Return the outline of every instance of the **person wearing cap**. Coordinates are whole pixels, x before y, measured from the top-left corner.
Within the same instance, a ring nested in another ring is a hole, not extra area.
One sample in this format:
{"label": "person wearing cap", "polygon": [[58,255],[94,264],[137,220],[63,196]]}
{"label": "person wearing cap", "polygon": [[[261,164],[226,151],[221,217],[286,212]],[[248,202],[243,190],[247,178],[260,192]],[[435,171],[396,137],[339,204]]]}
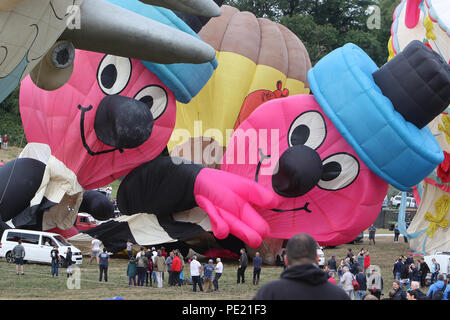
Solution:
{"label": "person wearing cap", "polygon": [[204,280],[205,292],[211,292],[212,290],[212,281],[213,276],[214,268],[213,260],[209,258],[208,263],[209,264],[205,264],[203,268],[204,272]]}
{"label": "person wearing cap", "polygon": [[60,258],[59,256],[58,245],[55,245],[51,251],[50,253],[51,259],[51,272],[53,278],[56,275],[58,278],[59,262]]}
{"label": "person wearing cap", "polygon": [[318,245],[314,238],[309,235],[304,233],[300,233],[290,238],[287,243],[285,261],[287,268],[281,275],[279,280],[272,281],[262,286],[257,292],[253,299],[256,300],[349,300],[349,297],[344,290],[333,284],[329,283],[325,272],[318,267],[319,259],[317,252]]}

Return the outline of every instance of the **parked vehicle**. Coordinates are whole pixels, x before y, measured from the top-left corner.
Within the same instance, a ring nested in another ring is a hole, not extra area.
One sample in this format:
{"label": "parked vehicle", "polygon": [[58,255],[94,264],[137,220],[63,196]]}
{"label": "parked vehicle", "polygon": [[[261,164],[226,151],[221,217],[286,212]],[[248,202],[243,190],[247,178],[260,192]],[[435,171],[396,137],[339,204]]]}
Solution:
{"label": "parked vehicle", "polygon": [[75,228],[79,231],[83,231],[88,230],[97,226],[98,226],[98,224],[96,220],[90,215],[86,213],[78,213],[78,215],[75,224]]}
{"label": "parked vehicle", "polygon": [[353,240],[350,242],[348,243],[355,244],[362,242],[364,237],[364,232],[360,232],[362,233],[359,233],[357,237]]}
{"label": "parked vehicle", "polygon": [[51,263],[51,258],[50,253],[54,246],[58,245],[58,250],[60,254],[60,264],[64,265],[67,250],[70,246],[72,253],[72,261],[76,264],[82,264],[82,254],[80,250],[71,244],[62,236],[58,234],[46,232],[20,229],[8,229],[3,232],[0,244],[0,257],[5,257],[7,262],[12,263],[14,262],[14,258],[12,255],[13,248],[17,245],[19,240],[21,240],[25,250],[25,256],[24,261],[31,261],[36,262]]}
{"label": "parked vehicle", "polygon": [[[414,198],[412,197],[406,197],[406,207],[409,208],[417,208],[417,206]],[[391,198],[391,205],[398,208],[400,206],[401,202],[401,195],[397,195],[397,196]]]}
{"label": "parked vehicle", "polygon": [[319,266],[320,268],[324,268],[325,264],[325,256],[323,250],[322,246],[321,248],[320,246],[317,250],[317,254],[319,255]]}
{"label": "parked vehicle", "polygon": [[433,257],[440,265],[440,274],[444,274],[445,276],[449,274],[450,274],[450,252],[436,252],[435,254],[431,255],[424,256],[424,259],[431,271],[432,261]]}

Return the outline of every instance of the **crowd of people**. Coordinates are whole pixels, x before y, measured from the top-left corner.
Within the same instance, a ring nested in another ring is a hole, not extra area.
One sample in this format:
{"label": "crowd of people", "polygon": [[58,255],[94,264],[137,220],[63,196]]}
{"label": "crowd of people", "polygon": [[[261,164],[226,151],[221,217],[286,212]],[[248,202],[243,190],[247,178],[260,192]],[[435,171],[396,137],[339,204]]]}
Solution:
{"label": "crowd of people", "polygon": [[[402,256],[398,258],[393,265],[392,271],[395,278],[388,296],[381,300],[422,300],[426,299],[441,300],[449,300],[450,287],[447,287],[443,274],[439,274],[440,267],[436,260],[432,258],[431,270],[423,258],[414,260],[413,254],[409,254],[408,257]],[[340,261],[339,265],[336,269],[337,263],[334,255],[327,261],[327,265],[324,268],[328,281],[341,287],[351,300],[380,300],[382,295],[383,287],[383,278],[377,268],[370,268],[370,254],[368,250],[361,249],[359,253],[355,256],[349,247],[346,257]],[[426,281],[428,273],[431,273],[430,287],[426,295],[422,290],[427,285]]]}
{"label": "crowd of people", "polygon": [[[219,280],[222,275],[224,267],[221,258],[216,258],[215,265],[213,260],[209,258],[208,263],[203,265],[199,262],[197,254],[194,254],[192,258],[188,260],[190,277],[186,277],[184,272],[185,268],[185,259],[178,248],[169,252],[167,252],[163,246],[157,250],[154,246],[150,249],[142,246],[139,251],[135,256],[133,252],[133,243],[129,239],[125,247],[129,257],[127,268],[128,286],[149,286],[163,287],[164,279],[164,273],[168,273],[168,286],[181,286],[186,283],[193,285],[193,291],[196,292],[198,287],[199,291],[210,292],[219,290]],[[101,242],[95,236],[91,244],[91,256],[90,263],[97,258],[100,268],[100,274],[99,281],[102,281],[102,274],[104,274],[104,280],[107,281],[107,269],[109,261],[100,257],[100,250]],[[248,265],[248,259],[245,248],[242,248],[237,273],[237,283],[245,283],[245,271]],[[254,258],[253,284],[258,285],[262,266],[262,259],[257,252]]]}
{"label": "crowd of people", "polygon": [[[422,258],[414,261],[413,255],[399,257],[395,262],[392,269],[394,280],[386,298],[381,299],[384,284],[382,275],[377,267],[371,265],[369,251],[362,248],[356,256],[350,247],[346,256],[338,265],[335,254],[329,259],[322,270],[319,266],[318,244],[310,235],[302,233],[290,238],[282,255],[284,270],[279,279],[265,284],[259,288],[254,299],[259,300],[300,299],[317,300],[450,300],[450,286],[447,286],[448,281],[440,271],[440,264],[432,258],[431,269]],[[133,243],[128,239],[126,250],[129,256],[126,273],[128,278],[128,286],[146,286],[162,288],[164,283],[164,273],[168,274],[167,282],[169,286],[180,286],[191,283],[193,292],[201,291],[210,292],[219,290],[219,280],[225,270],[220,258],[210,259],[203,266],[195,253],[188,261],[190,278],[185,276],[185,259],[178,248],[167,253],[164,247],[158,249],[141,247],[136,256],[133,251]],[[99,281],[108,281],[108,268],[110,258],[106,248],[101,249],[101,241],[94,237],[91,244],[91,258],[89,264],[95,260],[99,266]],[[241,248],[237,271],[237,284],[245,283],[245,271],[250,263],[245,249]],[[25,251],[20,241],[12,251],[16,261],[16,272],[24,275],[23,264]],[[257,251],[253,259],[253,285],[259,285],[262,266],[261,256]],[[58,269],[61,263],[57,244],[51,251],[52,265],[51,272],[52,276],[58,276]],[[70,267],[72,265],[71,252],[66,252],[65,264],[68,278],[71,274]],[[427,292],[422,291],[428,281],[427,276],[431,272],[430,286]]]}
{"label": "crowd of people", "polygon": [[[51,273],[52,277],[59,277],[59,270],[60,266],[66,268],[67,276],[68,277],[72,276],[72,266],[74,263],[72,259],[72,252],[70,246],[65,253],[65,257],[63,262],[59,250],[59,246],[55,244],[52,248],[50,252],[51,262]],[[16,269],[16,274],[19,275],[19,268],[20,270],[20,274],[24,276],[24,259],[26,254],[25,249],[23,245],[21,240],[19,240],[17,245],[12,249],[12,255],[15,261]],[[50,243],[46,241],[45,245],[51,247]]]}

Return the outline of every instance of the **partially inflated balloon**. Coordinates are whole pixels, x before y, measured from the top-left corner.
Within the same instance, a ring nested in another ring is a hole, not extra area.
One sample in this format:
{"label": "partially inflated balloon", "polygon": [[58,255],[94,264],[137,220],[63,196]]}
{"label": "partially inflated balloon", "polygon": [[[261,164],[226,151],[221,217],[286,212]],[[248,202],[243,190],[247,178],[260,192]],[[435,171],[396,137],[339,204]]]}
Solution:
{"label": "partially inflated balloon", "polygon": [[175,119],[175,98],[171,90],[167,87],[139,61],[84,51],[77,51],[74,72],[69,82],[63,88],[50,92],[42,90],[33,85],[30,79],[25,79],[22,84],[20,94],[20,104],[22,120],[27,138],[28,144],[40,144],[48,146],[53,160],[57,162],[83,189],[92,189],[101,187],[124,175],[138,164],[156,157],[164,148],[171,133]]}
{"label": "partially inflated balloon", "polygon": [[412,40],[417,40],[422,41],[435,51],[440,54],[446,62],[450,62],[450,2],[446,0],[402,0],[395,10],[393,16],[394,20],[391,29],[391,37],[389,41],[390,58],[402,51]]}
{"label": "partially inflated balloon", "polygon": [[[30,204],[32,206],[38,205],[44,197],[53,203],[60,203],[64,198],[70,207],[78,209],[79,200],[84,190],[101,187],[124,175],[138,165],[159,155],[164,148],[170,136],[175,120],[175,98],[172,91],[167,87],[139,61],[84,51],[77,51],[72,78],[66,85],[55,91],[45,91],[35,86],[28,77],[23,81],[20,93],[20,104],[22,121],[28,143],[19,157],[36,159],[45,164],[45,170],[40,187]],[[52,226],[53,223],[44,221],[44,225]],[[78,210],[69,211],[75,217]]]}
{"label": "partially inflated balloon", "polygon": [[[448,110],[435,118],[428,126],[444,152],[445,158],[428,178],[419,183],[414,187],[416,200],[419,208],[407,230],[411,250],[425,254],[431,254],[436,251],[445,251],[449,250],[448,239],[449,230],[443,210],[447,211],[447,202],[449,198],[449,192],[447,184],[450,180],[450,124]],[[446,0],[403,0],[394,11],[394,20],[391,30],[391,37],[389,42],[390,58],[399,53],[413,40],[418,40],[423,42],[431,49],[441,56],[445,63],[450,63],[450,2]],[[399,214],[399,225],[404,224]]]}
{"label": "partially inflated balloon", "polygon": [[63,0],[59,1],[41,0],[28,0],[18,1],[4,0],[5,4],[10,4],[9,6],[1,7],[0,14],[0,101],[7,97],[19,84],[22,79],[40,62],[42,58],[56,41],[67,26],[66,21],[71,12],[68,8],[81,5],[82,0]]}
{"label": "partially inflated balloon", "polygon": [[[188,105],[178,103],[176,129],[187,129],[191,138],[206,137],[212,137],[222,147],[226,146],[226,130],[232,129],[246,118],[253,110],[266,101],[294,94],[308,93],[307,72],[311,66],[308,54],[302,42],[289,30],[283,26],[267,19],[257,18],[250,12],[242,12],[232,7],[223,5],[221,16],[210,20],[199,32],[199,36],[216,50],[216,55],[219,65],[212,77],[198,95]],[[184,135],[181,140],[176,131],[168,146],[170,151],[176,146],[187,142]],[[196,127],[196,121],[201,121],[201,127]]]}
{"label": "partially inflated balloon", "polygon": [[218,6],[210,0],[202,0],[183,2],[166,0],[152,1],[126,0],[127,1],[78,0],[2,0],[0,6],[0,102],[10,94],[30,72],[34,82],[46,90],[53,90],[59,88],[69,79],[73,67],[74,47],[81,49],[130,57],[162,63],[174,63],[183,62],[201,63],[211,61],[214,57],[214,49],[198,39],[197,35],[169,10],[147,5],[153,3],[173,9],[191,13],[196,12],[205,16],[217,16],[220,12]]}

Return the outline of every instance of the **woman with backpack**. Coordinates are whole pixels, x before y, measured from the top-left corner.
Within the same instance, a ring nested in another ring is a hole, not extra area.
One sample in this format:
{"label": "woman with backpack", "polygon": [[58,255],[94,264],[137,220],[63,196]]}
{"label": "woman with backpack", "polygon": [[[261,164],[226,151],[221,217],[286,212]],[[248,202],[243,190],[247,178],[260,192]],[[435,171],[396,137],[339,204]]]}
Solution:
{"label": "woman with backpack", "polygon": [[136,260],[136,264],[138,279],[138,286],[143,286],[144,284],[146,272],[146,270],[148,266],[148,258],[145,256],[144,249],[142,246],[140,253],[141,253],[139,257]]}

